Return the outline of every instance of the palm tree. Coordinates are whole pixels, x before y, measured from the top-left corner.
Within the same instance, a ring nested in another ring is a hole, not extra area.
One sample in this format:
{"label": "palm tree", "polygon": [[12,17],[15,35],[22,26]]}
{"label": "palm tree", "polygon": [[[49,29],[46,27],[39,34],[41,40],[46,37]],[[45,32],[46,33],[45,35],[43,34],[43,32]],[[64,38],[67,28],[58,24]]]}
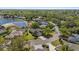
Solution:
{"label": "palm tree", "polygon": [[63,43],[62,39],[59,39],[60,44],[63,45],[64,45],[64,41]]}
{"label": "palm tree", "polygon": [[48,27],[47,27],[43,29],[43,35],[47,37],[51,36],[51,34],[50,34],[52,31],[53,30]]}
{"label": "palm tree", "polygon": [[62,46],[61,50],[64,51],[73,51],[73,49],[72,49],[66,44],[67,45],[62,45]]}

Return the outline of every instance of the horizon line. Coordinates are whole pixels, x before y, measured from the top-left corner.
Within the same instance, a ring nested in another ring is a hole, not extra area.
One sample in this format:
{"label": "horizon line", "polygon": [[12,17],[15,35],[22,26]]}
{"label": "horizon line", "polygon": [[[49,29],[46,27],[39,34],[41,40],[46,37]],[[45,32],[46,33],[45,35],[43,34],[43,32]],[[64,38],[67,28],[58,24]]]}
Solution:
{"label": "horizon line", "polygon": [[0,7],[0,9],[36,9],[38,10],[41,9],[39,10],[44,9],[50,10],[59,9],[79,9],[79,7]]}

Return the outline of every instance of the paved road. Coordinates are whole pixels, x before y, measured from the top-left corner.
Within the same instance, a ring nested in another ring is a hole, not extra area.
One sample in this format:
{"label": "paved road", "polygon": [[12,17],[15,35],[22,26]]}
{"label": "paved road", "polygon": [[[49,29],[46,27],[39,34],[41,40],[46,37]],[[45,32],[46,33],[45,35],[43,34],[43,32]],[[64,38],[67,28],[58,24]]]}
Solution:
{"label": "paved road", "polygon": [[55,48],[57,48],[50,43],[47,43],[47,44],[49,47],[49,51],[56,51]]}

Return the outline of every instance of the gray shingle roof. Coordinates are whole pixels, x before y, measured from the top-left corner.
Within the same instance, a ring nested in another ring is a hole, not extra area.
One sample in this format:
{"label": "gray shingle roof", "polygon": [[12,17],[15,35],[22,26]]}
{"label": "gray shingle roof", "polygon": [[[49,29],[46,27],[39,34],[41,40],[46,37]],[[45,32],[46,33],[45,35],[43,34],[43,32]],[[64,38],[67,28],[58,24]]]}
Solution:
{"label": "gray shingle roof", "polygon": [[72,42],[76,42],[79,41],[79,35],[78,34],[74,34],[67,39]]}

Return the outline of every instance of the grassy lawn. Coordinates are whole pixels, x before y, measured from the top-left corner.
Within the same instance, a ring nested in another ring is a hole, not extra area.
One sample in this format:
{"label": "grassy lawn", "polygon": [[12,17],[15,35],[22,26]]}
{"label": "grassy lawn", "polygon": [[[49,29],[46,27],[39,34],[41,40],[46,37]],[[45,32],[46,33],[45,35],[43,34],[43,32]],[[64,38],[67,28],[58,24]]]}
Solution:
{"label": "grassy lawn", "polygon": [[5,40],[3,36],[0,36],[0,44],[3,44]]}
{"label": "grassy lawn", "polygon": [[53,36],[55,33],[56,32],[52,32],[49,34]]}
{"label": "grassy lawn", "polygon": [[60,45],[59,39],[58,39],[54,41],[51,43],[55,46]]}
{"label": "grassy lawn", "polygon": [[16,21],[24,21],[21,19],[16,19]]}
{"label": "grassy lawn", "polygon": [[[61,44],[59,40],[59,39],[56,40],[51,43],[55,46],[56,46]],[[66,45],[70,42],[68,42],[64,40],[62,40],[65,45]]]}
{"label": "grassy lawn", "polygon": [[34,39],[34,35],[33,37],[31,33],[27,33],[29,34],[25,34],[23,38],[27,41],[30,40]]}

